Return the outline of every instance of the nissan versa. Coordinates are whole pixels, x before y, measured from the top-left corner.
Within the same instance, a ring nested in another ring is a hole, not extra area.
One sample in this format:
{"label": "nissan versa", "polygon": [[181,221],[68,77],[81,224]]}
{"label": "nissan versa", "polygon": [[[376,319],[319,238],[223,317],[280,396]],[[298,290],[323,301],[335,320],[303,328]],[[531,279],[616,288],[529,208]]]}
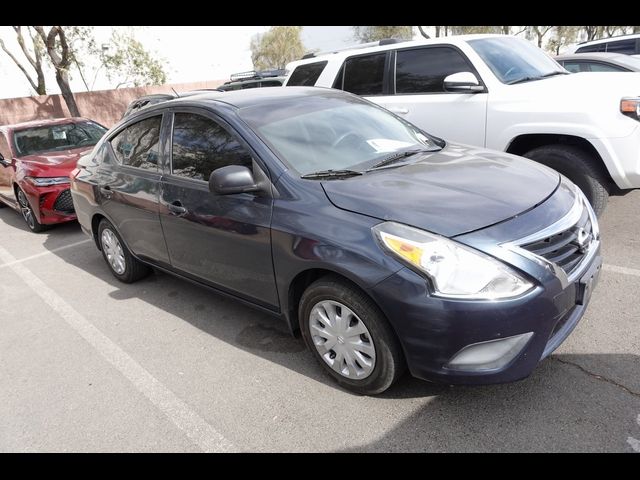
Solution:
{"label": "nissan versa", "polygon": [[152,266],[209,287],[282,318],[294,334],[298,330],[321,365],[344,387],[363,394],[383,393],[407,367],[415,377],[454,384],[476,384],[514,381],[525,377],[568,336],[583,315],[601,268],[599,233],[595,215],[581,191],[554,170],[515,155],[444,142],[381,108],[350,93],[330,89],[291,87],[200,94],[159,103],[127,117],[107,133],[90,154],[80,160],[70,182],[79,224],[92,236],[116,279],[130,283],[144,276]]}

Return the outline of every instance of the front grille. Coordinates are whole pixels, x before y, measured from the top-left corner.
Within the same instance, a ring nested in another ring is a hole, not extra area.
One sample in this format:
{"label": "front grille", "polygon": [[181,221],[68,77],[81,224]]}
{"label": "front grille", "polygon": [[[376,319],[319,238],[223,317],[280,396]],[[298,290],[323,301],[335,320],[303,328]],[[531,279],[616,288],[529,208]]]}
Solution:
{"label": "front grille", "polygon": [[54,210],[59,211],[65,213],[74,213],[74,208],[71,194],[69,189],[68,189],[61,192],[56,200],[54,204]]}
{"label": "front grille", "polygon": [[568,276],[576,270],[585,256],[587,252],[593,236],[593,226],[587,209],[583,206],[581,215],[578,221],[567,229],[560,231],[540,240],[520,246],[520,247],[556,264],[563,269]]}

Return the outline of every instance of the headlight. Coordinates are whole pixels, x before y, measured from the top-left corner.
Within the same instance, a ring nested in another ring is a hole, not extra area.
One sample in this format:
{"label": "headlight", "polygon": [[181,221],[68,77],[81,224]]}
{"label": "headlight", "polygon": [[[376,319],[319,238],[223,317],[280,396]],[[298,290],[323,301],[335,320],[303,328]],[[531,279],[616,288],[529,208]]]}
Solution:
{"label": "headlight", "polygon": [[435,295],[439,296],[466,299],[482,299],[489,300],[510,298],[518,296],[533,288],[533,284],[524,279],[506,265],[478,251],[459,243],[434,234],[394,222],[385,222],[372,228],[383,249],[411,267],[427,275],[432,281]]}
{"label": "headlight", "polygon": [[69,177],[32,177],[28,176],[24,178],[34,185],[40,187],[70,183]]}
{"label": "headlight", "polygon": [[620,109],[621,113],[634,119],[640,121],[640,98],[636,97],[637,98],[623,98],[620,103]]}

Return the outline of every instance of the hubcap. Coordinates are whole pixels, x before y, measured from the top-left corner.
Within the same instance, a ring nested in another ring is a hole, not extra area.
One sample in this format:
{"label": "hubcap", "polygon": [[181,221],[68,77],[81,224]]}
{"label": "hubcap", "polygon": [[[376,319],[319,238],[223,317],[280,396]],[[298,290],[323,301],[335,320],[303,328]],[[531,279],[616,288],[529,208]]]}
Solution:
{"label": "hubcap", "polygon": [[374,345],[370,334],[366,326],[353,311],[346,306],[336,301],[324,300],[316,304],[312,309],[308,319],[312,340],[318,352],[324,361],[335,371],[346,378],[355,379],[364,379],[371,374],[375,366],[376,355]]}
{"label": "hubcap", "polygon": [[35,226],[35,221],[33,213],[26,197],[22,190],[18,190],[18,201],[20,205],[20,209],[23,217],[26,222],[32,230]]}
{"label": "hubcap", "polygon": [[109,229],[105,228],[102,233],[101,238],[102,247],[109,264],[116,274],[121,275],[125,272],[126,264],[122,247],[116,235]]}

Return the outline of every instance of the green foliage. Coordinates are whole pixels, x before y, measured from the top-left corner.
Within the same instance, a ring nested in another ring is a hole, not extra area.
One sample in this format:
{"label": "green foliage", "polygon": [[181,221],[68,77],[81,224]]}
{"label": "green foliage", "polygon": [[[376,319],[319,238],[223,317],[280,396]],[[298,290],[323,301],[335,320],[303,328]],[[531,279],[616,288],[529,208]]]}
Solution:
{"label": "green foliage", "polygon": [[389,38],[393,38],[405,40],[409,40],[413,38],[413,26],[352,26],[355,39],[363,43],[381,40]]}
{"label": "green foliage", "polygon": [[556,26],[553,30],[553,35],[546,48],[551,52],[557,55],[560,53],[561,48],[576,42],[580,31],[580,27],[574,26]]}
{"label": "green foliage", "polygon": [[251,41],[250,45],[252,62],[255,70],[274,69],[284,69],[287,63],[300,58],[304,55],[304,47],[300,35],[302,30],[302,26],[273,26],[270,30],[261,35],[256,35]]}
{"label": "green foliage", "polygon": [[160,85],[166,83],[166,74],[161,61],[155,58],[146,50],[142,44],[133,37],[129,35],[113,32],[111,39],[111,47],[110,52],[102,54],[102,64],[106,67],[107,75],[110,80],[119,79],[120,81],[116,89],[121,85],[132,82],[134,86],[153,85]]}

